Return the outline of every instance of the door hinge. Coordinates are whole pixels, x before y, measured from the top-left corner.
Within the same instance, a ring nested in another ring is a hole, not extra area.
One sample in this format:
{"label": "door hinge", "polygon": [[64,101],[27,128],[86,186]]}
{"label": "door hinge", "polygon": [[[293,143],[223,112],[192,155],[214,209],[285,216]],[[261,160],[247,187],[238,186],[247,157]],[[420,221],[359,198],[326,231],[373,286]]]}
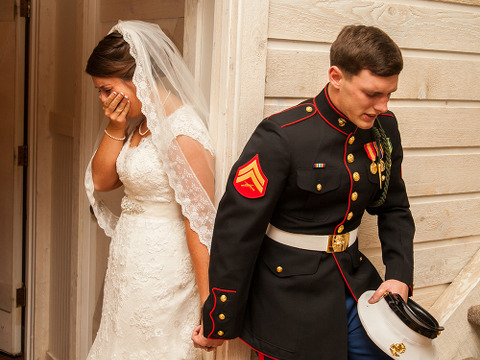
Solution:
{"label": "door hinge", "polygon": [[31,2],[31,0],[20,0],[20,17],[29,18],[30,18]]}
{"label": "door hinge", "polygon": [[26,145],[20,145],[19,147],[18,145],[18,150],[17,165],[20,166],[28,166],[28,146]]}
{"label": "door hinge", "polygon": [[26,305],[26,289],[24,285],[21,286],[23,287],[16,289],[16,307],[25,307]]}

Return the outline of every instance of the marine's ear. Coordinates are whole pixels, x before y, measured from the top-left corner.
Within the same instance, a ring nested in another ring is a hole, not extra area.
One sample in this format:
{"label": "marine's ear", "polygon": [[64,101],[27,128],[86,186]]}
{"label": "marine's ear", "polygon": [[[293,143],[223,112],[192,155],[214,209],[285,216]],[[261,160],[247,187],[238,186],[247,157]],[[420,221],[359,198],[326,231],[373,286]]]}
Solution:
{"label": "marine's ear", "polygon": [[344,74],[340,68],[336,66],[331,66],[328,71],[329,81],[329,82],[335,89],[339,89],[341,86],[342,82],[345,78]]}

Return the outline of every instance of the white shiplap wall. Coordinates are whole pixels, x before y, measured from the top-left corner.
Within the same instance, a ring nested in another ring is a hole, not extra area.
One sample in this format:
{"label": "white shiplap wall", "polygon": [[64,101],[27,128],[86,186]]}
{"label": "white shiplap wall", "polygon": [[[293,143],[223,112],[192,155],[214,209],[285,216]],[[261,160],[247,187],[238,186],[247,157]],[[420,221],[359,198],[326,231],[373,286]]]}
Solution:
{"label": "white shiplap wall", "polygon": [[[400,77],[399,89],[392,98],[389,108],[395,112],[399,120],[405,154],[403,172],[417,227],[415,241],[416,281],[416,299],[429,308],[480,247],[479,224],[480,206],[480,169],[477,165],[480,160],[480,36],[480,6],[429,1],[357,1],[270,0],[266,88],[265,93],[265,116],[282,109],[304,98],[315,96],[326,85],[330,45],[343,26],[350,24],[376,25],[386,31],[402,49],[406,66]],[[362,249],[382,272],[379,243],[375,227],[375,219],[367,216],[361,230]]]}

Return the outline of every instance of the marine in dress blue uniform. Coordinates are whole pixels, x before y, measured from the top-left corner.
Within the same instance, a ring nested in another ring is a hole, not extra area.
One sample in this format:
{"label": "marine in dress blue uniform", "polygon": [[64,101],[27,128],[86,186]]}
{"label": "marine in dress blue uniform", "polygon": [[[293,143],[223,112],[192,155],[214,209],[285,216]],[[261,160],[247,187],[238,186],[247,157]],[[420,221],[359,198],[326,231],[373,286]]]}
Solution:
{"label": "marine in dress blue uniform", "polygon": [[[203,335],[210,339],[231,339],[239,337],[260,354],[283,360],[329,359],[342,360],[348,358],[346,295],[357,300],[364,291],[378,288],[382,280],[370,261],[359,251],[356,233],[365,211],[378,216],[378,227],[383,259],[386,269],[385,279],[394,279],[413,286],[413,246],[414,226],[401,170],[403,154],[397,120],[391,111],[378,115],[373,129],[360,129],[336,108],[328,95],[328,85],[319,95],[263,120],[257,127],[231,171],[225,193],[220,203],[214,229],[209,274],[211,292],[203,307]],[[321,251],[292,246],[275,238],[279,233],[328,238],[328,249]]]}

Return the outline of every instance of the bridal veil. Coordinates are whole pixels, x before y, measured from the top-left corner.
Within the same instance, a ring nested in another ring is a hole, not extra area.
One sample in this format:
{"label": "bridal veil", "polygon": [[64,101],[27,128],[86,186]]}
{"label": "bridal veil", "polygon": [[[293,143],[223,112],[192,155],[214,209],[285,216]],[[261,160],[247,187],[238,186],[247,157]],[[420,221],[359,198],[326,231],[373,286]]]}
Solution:
{"label": "bridal veil", "polygon": [[[136,63],[133,79],[137,96],[142,104],[142,114],[144,115],[159,157],[168,176],[170,186],[174,189],[176,201],[181,205],[183,215],[189,220],[191,229],[198,234],[201,242],[209,249],[215,214],[213,199],[214,188],[213,179],[213,150],[207,129],[208,125],[208,108],[200,90],[176,47],[157,25],[140,21],[120,21],[109,32],[118,31],[130,47],[130,52]],[[85,177],[85,185],[88,197],[100,227],[104,229],[108,237],[113,235],[118,218],[102,198],[103,194],[94,190],[90,160]],[[182,134],[189,134],[177,136],[178,132],[168,120],[167,107],[170,114],[172,105],[178,108],[186,106],[192,115],[191,124],[186,120]],[[169,109],[162,101],[168,95],[176,101],[169,101]],[[127,127],[127,134],[135,129],[135,125]],[[200,119],[202,123],[200,128],[196,122]],[[132,124],[136,121],[129,119]]]}

